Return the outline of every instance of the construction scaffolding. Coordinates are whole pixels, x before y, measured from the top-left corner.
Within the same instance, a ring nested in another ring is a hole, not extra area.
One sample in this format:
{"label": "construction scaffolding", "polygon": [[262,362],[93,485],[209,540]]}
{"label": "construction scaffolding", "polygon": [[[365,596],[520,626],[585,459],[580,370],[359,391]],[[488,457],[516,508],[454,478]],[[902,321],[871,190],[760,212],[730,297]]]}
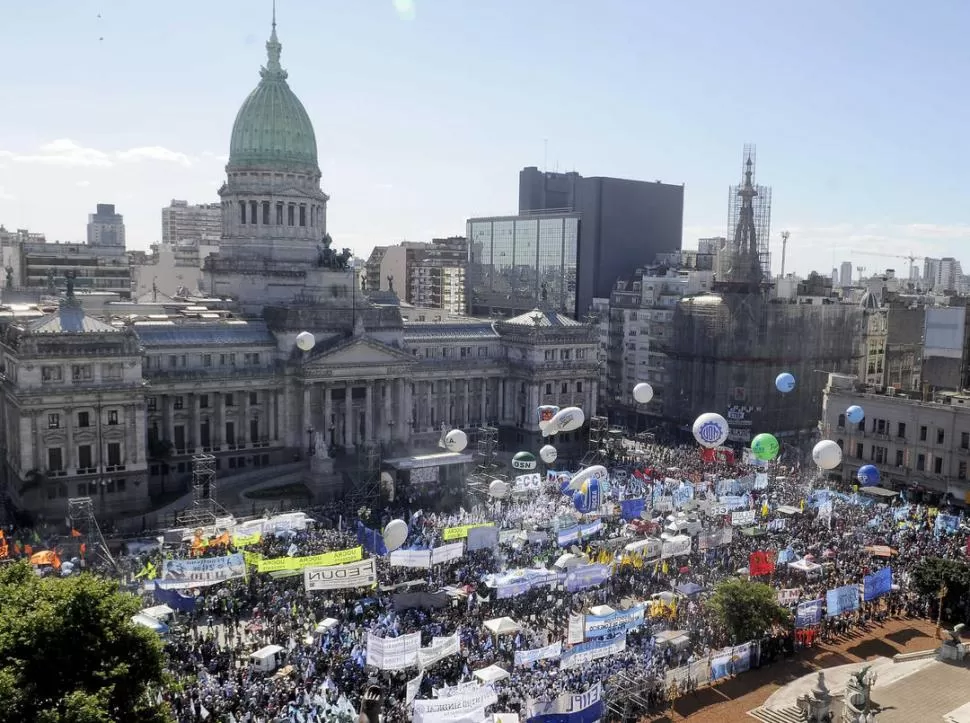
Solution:
{"label": "construction scaffolding", "polygon": [[102,566],[117,567],[117,563],[111,555],[99,526],[95,517],[93,503],[90,497],[68,498],[68,517],[67,521],[70,531],[69,545],[77,545],[77,556],[83,560],[86,567],[90,567],[93,561],[99,561]]}
{"label": "construction scaffolding", "polygon": [[475,452],[476,464],[475,469],[469,476],[467,482],[468,491],[473,494],[481,496],[487,496],[489,485],[493,479],[505,479],[505,475],[500,473],[497,461],[498,444],[498,427],[483,425],[476,430],[475,434],[476,454]]}
{"label": "construction scaffolding", "polygon": [[581,467],[586,467],[598,464],[603,464],[608,458],[609,428],[608,418],[604,416],[592,416],[589,421],[588,442],[587,450],[581,462]]}
{"label": "construction scaffolding", "polygon": [[605,698],[611,720],[630,721],[639,720],[650,711],[650,702],[649,695],[656,685],[656,680],[652,674],[637,674],[620,673],[610,678],[609,685],[610,694]]}
{"label": "construction scaffolding", "polygon": [[350,483],[344,494],[344,498],[356,505],[372,507],[380,501],[381,495],[381,477],[380,468],[382,456],[379,444],[372,442],[358,445],[356,449],[357,455],[356,473],[353,477],[346,475],[344,480]]}
{"label": "construction scaffolding", "polygon": [[217,502],[217,486],[214,454],[200,453],[192,456],[192,503],[190,507],[180,513],[178,517],[179,524],[186,527],[196,528],[216,525],[217,518],[229,516],[228,512]]}
{"label": "construction scaffolding", "polygon": [[769,243],[771,212],[771,187],[756,185],[756,150],[753,144],[744,145],[741,173],[741,184],[729,187],[728,227],[725,244],[718,252],[716,261],[715,290],[724,289],[738,290],[754,289],[771,281],[771,269]]}

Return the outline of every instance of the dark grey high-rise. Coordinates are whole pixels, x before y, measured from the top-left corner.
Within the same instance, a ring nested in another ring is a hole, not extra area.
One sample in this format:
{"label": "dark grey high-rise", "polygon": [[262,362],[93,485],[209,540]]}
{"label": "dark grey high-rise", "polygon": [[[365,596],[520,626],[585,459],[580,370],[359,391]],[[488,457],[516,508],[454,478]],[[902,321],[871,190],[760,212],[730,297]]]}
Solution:
{"label": "dark grey high-rise", "polygon": [[581,213],[577,277],[576,308],[579,316],[588,312],[593,298],[608,298],[617,279],[637,267],[650,265],[659,253],[680,250],[682,245],[684,186],[606,177],[584,177],[575,172],[565,173],[544,172],[535,167],[526,167],[520,172],[519,191],[519,213],[556,210]]}

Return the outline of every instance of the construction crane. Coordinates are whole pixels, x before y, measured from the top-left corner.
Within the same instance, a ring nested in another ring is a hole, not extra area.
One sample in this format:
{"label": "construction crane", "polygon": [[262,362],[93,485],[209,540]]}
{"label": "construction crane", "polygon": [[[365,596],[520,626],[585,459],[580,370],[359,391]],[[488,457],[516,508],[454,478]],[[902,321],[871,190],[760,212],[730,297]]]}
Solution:
{"label": "construction crane", "polygon": [[789,231],[786,230],[781,232],[782,247],[781,264],[780,275],[783,279],[785,274],[786,257],[786,253],[788,240],[790,235]]}
{"label": "construction crane", "polygon": [[860,254],[890,258],[904,259],[909,261],[909,279],[913,279],[913,272],[914,262],[917,260],[924,260],[925,257],[913,255],[913,254],[906,255],[890,254],[857,250],[854,250],[849,253]]}

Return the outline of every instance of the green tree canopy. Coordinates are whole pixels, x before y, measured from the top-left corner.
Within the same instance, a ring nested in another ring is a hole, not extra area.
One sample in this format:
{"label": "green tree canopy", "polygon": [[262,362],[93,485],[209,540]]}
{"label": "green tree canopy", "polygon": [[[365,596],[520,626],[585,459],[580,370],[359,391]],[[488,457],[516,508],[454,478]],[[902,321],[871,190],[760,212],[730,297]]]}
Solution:
{"label": "green tree canopy", "polygon": [[912,571],[912,581],[916,589],[922,594],[932,598],[935,608],[942,588],[946,588],[945,604],[956,607],[961,605],[970,591],[970,565],[960,560],[948,559],[937,557],[930,557],[920,560]]}
{"label": "green tree canopy", "polygon": [[161,686],[163,665],[162,644],[155,633],[130,622],[140,607],[138,599],[120,592],[117,583],[87,574],[65,578],[39,578],[25,562],[0,566],[0,723],[165,723],[170,719],[165,709],[149,701],[145,691],[149,684]]}
{"label": "green tree canopy", "polygon": [[707,602],[707,606],[714,614],[729,637],[732,644],[738,644],[758,638],[768,631],[775,624],[787,622],[789,618],[789,611],[778,604],[776,591],[768,585],[746,579],[729,579],[718,584],[713,595]]}

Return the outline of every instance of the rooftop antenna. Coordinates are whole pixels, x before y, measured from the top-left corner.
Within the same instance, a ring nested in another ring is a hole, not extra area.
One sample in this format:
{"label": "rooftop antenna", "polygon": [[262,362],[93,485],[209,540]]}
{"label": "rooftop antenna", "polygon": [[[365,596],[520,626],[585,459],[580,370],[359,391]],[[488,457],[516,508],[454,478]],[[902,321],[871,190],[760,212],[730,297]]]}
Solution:
{"label": "rooftop antenna", "polygon": [[789,231],[786,230],[781,232],[782,246],[781,267],[780,271],[780,275],[783,279],[785,275],[786,255],[787,243],[790,235]]}

